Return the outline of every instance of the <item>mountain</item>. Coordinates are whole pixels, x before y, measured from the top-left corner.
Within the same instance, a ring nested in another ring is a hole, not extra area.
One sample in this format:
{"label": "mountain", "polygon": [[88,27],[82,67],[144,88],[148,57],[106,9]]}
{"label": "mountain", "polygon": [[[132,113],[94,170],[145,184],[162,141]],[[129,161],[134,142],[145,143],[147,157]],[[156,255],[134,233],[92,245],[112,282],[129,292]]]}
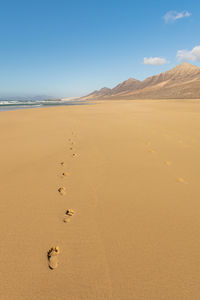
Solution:
{"label": "mountain", "polygon": [[112,89],[106,88],[94,92],[88,95],[83,97],[82,99],[95,99],[93,100],[102,99],[167,99],[200,99],[200,68],[191,64],[187,63],[183,63],[167,71],[154,76],[149,77],[143,81],[141,81],[131,78],[119,84]]}
{"label": "mountain", "polygon": [[140,81],[133,78],[129,78],[129,79],[119,84],[115,87],[113,88],[111,92],[112,94],[113,95],[122,93],[130,91],[128,92],[130,92],[138,89],[140,85],[141,82]]}
{"label": "mountain", "polygon": [[96,90],[90,94],[89,93],[86,97],[88,98],[86,99],[95,98],[103,98],[104,96],[108,96],[111,91],[111,89],[109,88],[103,87],[105,88],[99,89],[101,90]]}

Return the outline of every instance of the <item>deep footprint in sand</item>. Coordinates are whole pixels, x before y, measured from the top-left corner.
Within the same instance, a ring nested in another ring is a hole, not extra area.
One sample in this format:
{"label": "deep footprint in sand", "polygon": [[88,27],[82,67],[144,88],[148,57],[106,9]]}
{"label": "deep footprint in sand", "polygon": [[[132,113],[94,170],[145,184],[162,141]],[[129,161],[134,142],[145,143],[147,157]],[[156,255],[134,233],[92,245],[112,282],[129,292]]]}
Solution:
{"label": "deep footprint in sand", "polygon": [[71,209],[67,209],[65,214],[69,216],[72,216],[76,213]]}
{"label": "deep footprint in sand", "polygon": [[52,247],[47,253],[48,264],[50,269],[52,269],[52,270],[57,268],[58,266],[58,255],[60,254],[60,250],[58,246],[54,246],[56,247]]}
{"label": "deep footprint in sand", "polygon": [[65,195],[66,193],[66,188],[64,187],[60,187],[58,190],[58,191],[60,194],[61,195]]}
{"label": "deep footprint in sand", "polygon": [[62,177],[64,177],[68,176],[68,173],[67,172],[63,172],[62,175]]}
{"label": "deep footprint in sand", "polygon": [[73,153],[72,155],[73,157],[77,157],[79,155],[77,153]]}
{"label": "deep footprint in sand", "polygon": [[63,162],[61,162],[61,165],[64,166],[66,164]]}
{"label": "deep footprint in sand", "polygon": [[67,209],[65,215],[66,213],[66,215],[63,220],[63,222],[68,223],[70,222],[70,218],[74,215],[75,212],[71,209]]}

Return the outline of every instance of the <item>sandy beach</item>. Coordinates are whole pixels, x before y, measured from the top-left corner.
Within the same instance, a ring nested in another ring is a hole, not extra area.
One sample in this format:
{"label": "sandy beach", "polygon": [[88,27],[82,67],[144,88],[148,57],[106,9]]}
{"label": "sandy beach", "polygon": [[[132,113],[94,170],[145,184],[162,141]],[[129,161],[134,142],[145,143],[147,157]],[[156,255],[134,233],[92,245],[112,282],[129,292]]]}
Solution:
{"label": "sandy beach", "polygon": [[[200,276],[200,159],[200,101],[194,100],[161,100],[136,100],[134,101],[104,101],[89,105],[58,107],[0,112],[0,237],[1,241],[0,300],[172,300],[200,300],[199,280]],[[47,254],[51,247],[60,247],[56,269],[50,269]],[[70,208],[75,213],[68,217],[66,213]]]}

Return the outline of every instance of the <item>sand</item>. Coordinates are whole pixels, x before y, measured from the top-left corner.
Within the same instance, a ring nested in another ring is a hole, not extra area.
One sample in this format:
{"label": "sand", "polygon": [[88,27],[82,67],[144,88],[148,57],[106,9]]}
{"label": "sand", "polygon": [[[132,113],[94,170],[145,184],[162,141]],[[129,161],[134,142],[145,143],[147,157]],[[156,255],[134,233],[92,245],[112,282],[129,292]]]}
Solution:
{"label": "sand", "polygon": [[[59,107],[0,112],[0,241],[0,300],[134,300],[179,300],[200,299],[199,279],[200,275],[200,163],[199,159],[200,147],[200,101],[168,101],[122,101],[102,102],[90,105]],[[60,247],[55,269],[50,269],[47,254],[50,248]],[[69,216],[71,222],[62,222],[66,217],[66,212],[71,210],[76,213]],[[63,188],[63,193],[58,191]]]}

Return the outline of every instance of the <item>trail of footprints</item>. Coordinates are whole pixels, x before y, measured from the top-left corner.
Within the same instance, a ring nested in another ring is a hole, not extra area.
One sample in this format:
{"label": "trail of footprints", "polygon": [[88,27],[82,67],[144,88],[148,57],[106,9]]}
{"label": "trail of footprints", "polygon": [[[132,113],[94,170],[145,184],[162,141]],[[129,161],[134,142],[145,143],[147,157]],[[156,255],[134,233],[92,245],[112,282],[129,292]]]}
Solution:
{"label": "trail of footprints", "polygon": [[[146,145],[148,148],[148,152],[151,153],[156,153],[156,150],[148,147],[151,146],[151,142],[149,140],[147,143],[146,141]],[[184,178],[180,177],[178,177],[176,181],[177,183],[184,184],[188,184],[188,183]],[[169,167],[173,164],[172,163],[171,161],[164,161],[164,164]],[[179,140],[178,142],[180,142]]]}
{"label": "trail of footprints", "polygon": [[[47,255],[48,265],[51,270],[56,269],[58,266],[58,257],[60,253],[60,249],[59,246],[53,246],[48,250]],[[64,215],[63,220],[64,223],[69,223],[71,218],[75,213],[72,209],[69,208],[65,211]],[[73,142],[71,138],[69,138],[68,141],[70,145],[70,146],[69,150],[72,151],[72,158],[76,157],[78,153],[74,152],[74,140]],[[66,189],[64,186],[60,186],[58,189],[58,193],[62,196],[66,195]],[[68,172],[64,171],[62,171],[60,178],[64,178],[69,175]],[[60,163],[62,167],[65,167],[65,162],[63,161]],[[73,131],[72,134],[73,135],[74,135]]]}
{"label": "trail of footprints", "polygon": [[[60,253],[60,251],[59,246],[54,246],[49,249],[47,253],[48,264],[50,269],[52,270],[57,268],[58,266],[58,257]],[[71,209],[67,209],[65,212],[63,219],[64,224],[65,223],[69,223],[71,218],[74,214],[75,212]],[[70,147],[69,149],[72,153],[72,158],[78,157],[76,152],[74,152],[74,147],[75,143],[74,142],[70,137],[68,140],[69,144],[70,142]],[[64,186],[60,186],[58,189],[58,193],[62,196],[66,195],[66,189]],[[148,152],[154,154],[152,153],[156,153],[156,150],[151,148],[150,149],[151,143],[149,140],[146,144],[146,145],[148,148]],[[187,184],[189,183],[182,178],[182,177],[178,177],[180,178],[177,178],[177,182],[183,184]],[[64,171],[61,174],[61,178],[64,178],[69,175],[68,172]],[[168,167],[172,166],[172,162],[170,161],[164,161],[164,164]],[[60,163],[62,167],[65,167],[65,162],[63,161]],[[74,135],[73,131],[72,134],[73,135]]]}

